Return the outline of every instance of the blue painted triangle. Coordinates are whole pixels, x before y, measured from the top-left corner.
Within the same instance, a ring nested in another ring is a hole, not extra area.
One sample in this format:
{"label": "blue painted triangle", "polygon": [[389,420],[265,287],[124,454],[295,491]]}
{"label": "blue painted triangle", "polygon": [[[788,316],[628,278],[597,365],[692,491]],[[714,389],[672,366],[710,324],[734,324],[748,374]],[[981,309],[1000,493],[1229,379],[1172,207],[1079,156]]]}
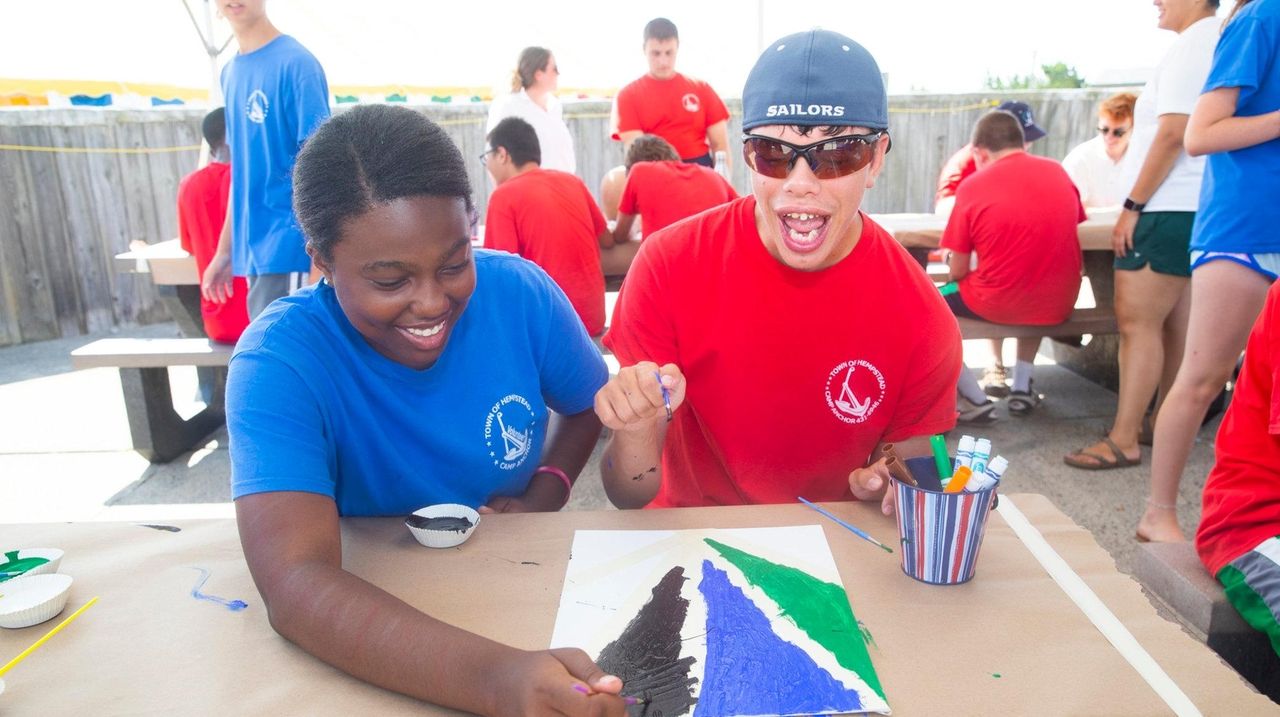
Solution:
{"label": "blue painted triangle", "polygon": [[707,602],[707,650],[703,683],[694,713],[695,717],[727,717],[731,715],[804,714],[819,712],[855,712],[863,709],[859,695],[846,687],[820,666],[801,648],[780,638],[772,629],[769,618],[736,586],[731,583],[726,573],[704,559],[699,587]]}

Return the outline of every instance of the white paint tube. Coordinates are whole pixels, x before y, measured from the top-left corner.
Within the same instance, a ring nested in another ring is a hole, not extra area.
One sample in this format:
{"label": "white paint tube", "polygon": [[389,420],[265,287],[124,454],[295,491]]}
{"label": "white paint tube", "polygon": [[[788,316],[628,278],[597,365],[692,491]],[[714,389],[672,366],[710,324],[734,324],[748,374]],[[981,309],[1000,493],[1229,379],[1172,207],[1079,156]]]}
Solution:
{"label": "white paint tube", "polygon": [[975,437],[968,435],[962,435],[959,441],[954,461],[953,469],[953,473],[961,467],[966,466],[972,467],[971,465],[975,443]]}
{"label": "white paint tube", "polygon": [[998,455],[991,459],[984,473],[975,475],[966,483],[965,492],[977,492],[988,489],[998,483],[1008,466],[1008,460]]}
{"label": "white paint tube", "polygon": [[991,440],[984,438],[980,438],[976,440],[970,467],[974,476],[980,476],[985,473],[989,459],[992,447]]}

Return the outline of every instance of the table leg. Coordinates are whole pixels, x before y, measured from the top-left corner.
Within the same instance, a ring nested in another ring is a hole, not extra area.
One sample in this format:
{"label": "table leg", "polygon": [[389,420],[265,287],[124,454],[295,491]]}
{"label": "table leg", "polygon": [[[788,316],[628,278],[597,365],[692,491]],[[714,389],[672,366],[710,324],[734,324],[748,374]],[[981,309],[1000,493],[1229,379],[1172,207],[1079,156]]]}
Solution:
{"label": "table leg", "polygon": [[225,422],[224,388],[227,371],[226,367],[210,367],[213,378],[211,399],[204,409],[189,419],[182,418],[174,408],[167,368],[119,368],[120,375],[134,449],[154,464],[168,462],[188,451]]}

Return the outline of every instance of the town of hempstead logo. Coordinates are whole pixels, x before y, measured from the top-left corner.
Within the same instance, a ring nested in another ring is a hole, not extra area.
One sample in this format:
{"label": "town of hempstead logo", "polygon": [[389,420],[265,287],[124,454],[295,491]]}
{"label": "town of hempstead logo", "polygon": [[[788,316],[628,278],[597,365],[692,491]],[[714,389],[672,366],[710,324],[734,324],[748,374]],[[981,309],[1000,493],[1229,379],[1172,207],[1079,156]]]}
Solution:
{"label": "town of hempstead logo", "polygon": [[861,359],[841,362],[829,373],[825,390],[825,400],[834,415],[840,420],[849,424],[857,424],[866,421],[881,403],[885,393],[885,380],[881,372],[871,363]]}
{"label": "town of hempstead logo", "polygon": [[688,93],[683,96],[681,100],[683,108],[687,111],[693,113],[698,111],[700,107],[700,101],[698,96],[694,93]]}
{"label": "town of hempstead logo", "polygon": [[260,90],[254,90],[249,96],[246,103],[246,115],[249,120],[256,123],[263,124],[269,111],[269,102],[265,94]]}
{"label": "town of hempstead logo", "polygon": [[486,445],[494,465],[504,470],[511,470],[523,464],[530,454],[533,443],[533,434],[535,427],[535,416],[530,404],[522,395],[510,394],[495,402],[489,411],[484,424],[484,434]]}

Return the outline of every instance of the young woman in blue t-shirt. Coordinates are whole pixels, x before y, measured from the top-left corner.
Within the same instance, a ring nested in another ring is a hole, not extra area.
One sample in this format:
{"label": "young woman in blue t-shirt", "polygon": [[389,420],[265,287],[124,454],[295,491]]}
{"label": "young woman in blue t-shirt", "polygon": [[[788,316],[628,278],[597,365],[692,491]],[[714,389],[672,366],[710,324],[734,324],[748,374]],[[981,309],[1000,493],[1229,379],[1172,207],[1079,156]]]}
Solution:
{"label": "young woman in blue t-shirt", "polygon": [[601,429],[591,403],[608,372],[567,300],[542,271],[516,256],[472,249],[470,188],[460,153],[440,128],[410,109],[368,105],[343,114],[322,125],[301,152],[294,173],[294,204],[323,281],[272,304],[246,331],[231,362],[227,399],[237,521],[247,562],[277,632],[317,657],[369,683],[444,705],[482,714],[625,714],[618,678],[604,674],[582,650],[525,651],[511,648],[439,621],[342,568],[339,515],[404,515],[427,504],[456,501],[487,511],[554,511],[565,503],[571,483],[589,456]]}

